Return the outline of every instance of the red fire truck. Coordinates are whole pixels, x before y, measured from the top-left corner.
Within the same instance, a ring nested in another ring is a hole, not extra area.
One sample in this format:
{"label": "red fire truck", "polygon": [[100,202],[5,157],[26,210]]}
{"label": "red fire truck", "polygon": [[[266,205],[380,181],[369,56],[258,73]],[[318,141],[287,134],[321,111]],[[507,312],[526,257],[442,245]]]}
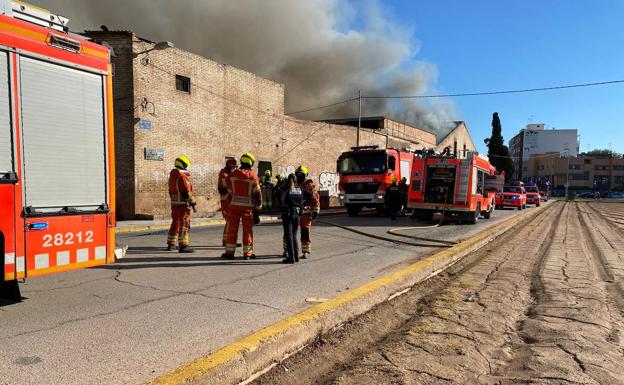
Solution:
{"label": "red fire truck", "polygon": [[377,146],[362,146],[360,147],[352,147],[350,151],[341,154],[337,162],[337,171],[340,175],[339,184],[339,197],[342,203],[347,209],[349,216],[356,216],[364,207],[375,208],[382,212],[385,208],[385,193],[387,186],[391,184],[393,176],[399,182],[403,176],[410,184],[410,172],[414,158],[414,150],[408,149],[381,149]]}
{"label": "red fire truck", "polygon": [[448,152],[444,155],[428,152],[417,155],[413,163],[412,172],[412,182],[408,199],[408,207],[413,209],[415,217],[425,220],[431,220],[435,212],[443,212],[447,215],[452,215],[463,221],[474,224],[482,214],[488,220],[494,209],[495,192],[486,188],[488,176],[496,176],[496,170],[487,159],[481,156],[476,152],[467,152],[467,159],[458,159]]}
{"label": "red fire truck", "polygon": [[109,49],[70,33],[67,26],[67,19],[18,1],[0,0],[0,77],[5,78],[0,83],[0,254],[1,258],[0,291],[19,294],[16,280],[114,262],[114,233],[114,157],[112,101],[112,76]]}

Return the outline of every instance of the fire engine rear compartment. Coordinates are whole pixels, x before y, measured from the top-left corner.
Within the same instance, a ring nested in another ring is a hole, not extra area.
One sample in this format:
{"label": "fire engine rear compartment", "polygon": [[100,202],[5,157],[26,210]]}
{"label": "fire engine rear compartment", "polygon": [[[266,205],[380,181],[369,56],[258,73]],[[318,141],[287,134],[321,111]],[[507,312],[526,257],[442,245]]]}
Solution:
{"label": "fire engine rear compartment", "polygon": [[424,194],[424,202],[426,203],[449,204],[454,204],[456,166],[443,167],[437,166],[428,166],[426,169],[426,180]]}

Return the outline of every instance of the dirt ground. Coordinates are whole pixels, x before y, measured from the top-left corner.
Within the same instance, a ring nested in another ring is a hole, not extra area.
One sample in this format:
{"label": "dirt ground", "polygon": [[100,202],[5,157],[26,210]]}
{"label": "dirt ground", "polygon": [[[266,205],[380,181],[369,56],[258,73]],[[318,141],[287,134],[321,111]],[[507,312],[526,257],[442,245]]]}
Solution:
{"label": "dirt ground", "polygon": [[281,363],[254,384],[334,384],[339,385],[388,384],[624,384],[624,242],[624,204],[574,202],[570,203],[556,202],[531,220],[515,228],[442,274],[415,287],[408,293],[378,307],[321,339],[298,354]]}

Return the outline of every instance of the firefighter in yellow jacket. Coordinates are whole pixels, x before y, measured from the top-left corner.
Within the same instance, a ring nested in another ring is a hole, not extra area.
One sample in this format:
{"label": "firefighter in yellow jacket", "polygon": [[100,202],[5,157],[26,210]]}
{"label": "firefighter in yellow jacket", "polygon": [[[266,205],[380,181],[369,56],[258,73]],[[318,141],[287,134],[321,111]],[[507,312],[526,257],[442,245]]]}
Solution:
{"label": "firefighter in yellow jacket", "polygon": [[254,211],[259,211],[262,207],[262,198],[260,185],[258,177],[252,170],[256,158],[250,153],[244,153],[240,159],[240,167],[231,173],[228,179],[228,187],[230,214],[229,216],[226,249],[225,253],[222,257],[226,259],[233,259],[236,250],[238,233],[239,226],[242,221],[243,233],[243,255],[244,259],[255,258],[253,250],[253,237]]}
{"label": "firefighter in yellow jacket", "polygon": [[171,203],[171,211],[172,221],[167,239],[168,251],[174,250],[177,242],[179,253],[191,253],[195,251],[190,246],[190,230],[191,208],[195,209],[196,202],[193,197],[193,191],[190,179],[190,174],[187,169],[190,164],[189,159],[185,156],[181,156],[176,159],[174,164],[175,168],[171,170],[168,184]]}

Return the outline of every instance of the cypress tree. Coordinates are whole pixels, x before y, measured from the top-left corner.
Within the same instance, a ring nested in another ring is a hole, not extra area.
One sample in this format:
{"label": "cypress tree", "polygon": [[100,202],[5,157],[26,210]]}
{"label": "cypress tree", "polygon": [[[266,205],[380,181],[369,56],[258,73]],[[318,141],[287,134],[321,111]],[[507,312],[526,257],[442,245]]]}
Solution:
{"label": "cypress tree", "polygon": [[501,122],[497,112],[494,112],[492,120],[492,134],[488,146],[488,155],[491,164],[495,166],[498,171],[504,171],[505,173],[506,180],[510,180],[512,176],[514,167],[512,158],[508,147],[504,145]]}

